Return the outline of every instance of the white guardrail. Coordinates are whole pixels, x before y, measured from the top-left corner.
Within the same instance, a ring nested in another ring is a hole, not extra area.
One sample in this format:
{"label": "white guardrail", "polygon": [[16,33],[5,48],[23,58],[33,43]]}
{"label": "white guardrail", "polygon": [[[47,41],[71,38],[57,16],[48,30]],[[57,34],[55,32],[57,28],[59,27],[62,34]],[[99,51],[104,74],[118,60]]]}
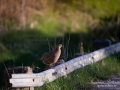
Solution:
{"label": "white guardrail", "polygon": [[96,62],[110,55],[120,51],[120,43],[117,43],[115,44],[105,48],[101,49],[98,50],[82,56],[72,59],[63,64],[59,65],[55,67],[53,68],[55,69],[50,69],[40,73],[32,74],[12,74],[12,78],[10,80],[11,85],[12,83],[12,87],[34,87],[41,86],[45,83],[47,82],[51,82],[58,78],[68,74],[71,72],[72,72],[77,69],[81,68],[85,66]]}

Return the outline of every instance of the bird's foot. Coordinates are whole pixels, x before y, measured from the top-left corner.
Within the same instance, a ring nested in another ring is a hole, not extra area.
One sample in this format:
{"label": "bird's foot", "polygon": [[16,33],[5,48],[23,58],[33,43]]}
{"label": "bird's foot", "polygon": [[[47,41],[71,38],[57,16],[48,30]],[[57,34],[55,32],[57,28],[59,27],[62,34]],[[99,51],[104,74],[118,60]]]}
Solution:
{"label": "bird's foot", "polygon": [[43,70],[54,69],[54,66],[52,65],[46,65],[45,69]]}

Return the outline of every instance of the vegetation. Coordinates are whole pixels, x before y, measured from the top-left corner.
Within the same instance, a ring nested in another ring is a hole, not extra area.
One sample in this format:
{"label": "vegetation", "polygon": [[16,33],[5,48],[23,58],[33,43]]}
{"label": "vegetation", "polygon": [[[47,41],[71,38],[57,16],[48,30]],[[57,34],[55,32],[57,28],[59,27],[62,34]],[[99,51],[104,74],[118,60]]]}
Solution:
{"label": "vegetation", "polygon": [[95,63],[91,65],[85,67],[77,70],[68,75],[66,78],[60,78],[50,83],[47,83],[41,87],[34,89],[37,90],[64,90],[62,89],[67,90],[90,90],[94,87],[91,84],[91,82],[103,80],[105,80],[111,77],[114,77],[115,73],[116,73],[120,72],[120,69],[119,54],[115,54],[117,55],[113,55],[105,59],[106,66],[102,67],[101,66],[99,63]]}
{"label": "vegetation", "polygon": [[[8,67],[19,66],[33,66],[41,68],[39,70],[35,69],[34,73],[43,71],[45,65],[41,62],[37,60],[42,54],[50,50],[55,47],[58,43],[62,43],[64,46],[61,57],[66,61],[74,57],[74,53],[79,52],[78,44],[82,41],[84,45],[85,52],[92,52],[92,44],[93,40],[98,39],[103,39],[108,38],[114,43],[118,42],[117,32],[119,32],[120,22],[120,0],[58,0],[31,0],[1,0],[0,3],[0,74],[1,78],[0,79],[0,84],[2,88],[4,82],[3,78],[4,74],[4,69]],[[57,90],[55,89],[73,90],[77,88],[82,88],[88,82],[96,80],[105,79],[110,75],[114,74],[119,72],[119,60],[118,56],[114,55],[107,58],[106,61],[107,66],[103,67],[97,64],[90,65],[86,67],[76,71],[68,75],[66,79],[61,78],[51,83],[45,85],[40,88],[41,90],[45,89],[46,90]],[[74,82],[68,83],[68,82],[72,81],[73,77],[77,77],[79,78],[74,78]],[[110,68],[114,65],[114,68]],[[71,87],[64,87],[69,86]]]}

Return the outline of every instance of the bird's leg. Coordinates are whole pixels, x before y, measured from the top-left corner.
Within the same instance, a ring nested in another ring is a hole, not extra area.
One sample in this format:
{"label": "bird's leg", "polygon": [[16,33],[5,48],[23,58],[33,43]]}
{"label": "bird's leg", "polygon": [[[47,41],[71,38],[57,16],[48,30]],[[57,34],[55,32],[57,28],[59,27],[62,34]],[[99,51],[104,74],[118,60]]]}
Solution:
{"label": "bird's leg", "polygon": [[53,63],[52,66],[55,67],[55,63]]}
{"label": "bird's leg", "polygon": [[54,68],[55,64],[50,64],[50,68]]}
{"label": "bird's leg", "polygon": [[50,64],[50,67],[53,67],[53,64]]}

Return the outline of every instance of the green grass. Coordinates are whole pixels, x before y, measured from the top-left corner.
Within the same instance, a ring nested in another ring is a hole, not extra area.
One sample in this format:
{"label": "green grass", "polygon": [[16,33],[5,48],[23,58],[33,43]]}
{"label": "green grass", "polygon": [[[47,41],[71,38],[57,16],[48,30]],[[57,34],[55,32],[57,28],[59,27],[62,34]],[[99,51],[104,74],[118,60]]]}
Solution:
{"label": "green grass", "polygon": [[[35,29],[31,30],[29,29],[27,30],[23,30],[15,31],[17,30],[12,30],[4,34],[0,39],[0,61],[0,74],[1,78],[0,85],[3,86],[4,81],[3,76],[4,78],[4,69],[7,67],[24,66],[33,66],[38,67],[41,69],[39,70],[33,71],[36,72],[34,73],[43,71],[43,70],[45,66],[42,62],[36,60],[42,55],[42,54],[48,51],[49,51],[49,47],[50,45],[50,49],[54,48],[56,44],[60,43],[64,44],[65,47],[63,48],[68,48],[68,56],[67,58],[67,53],[63,53],[64,51],[62,48],[62,53],[60,58],[67,60],[69,60],[74,57],[74,53],[80,52],[79,51],[78,43],[81,41],[83,41],[84,45],[85,48],[83,49],[87,52],[89,49],[89,52],[92,51],[92,40],[91,33],[87,33],[83,32],[79,33],[64,33],[64,36],[59,36],[58,34],[58,37],[54,36],[50,37],[49,35],[43,34],[43,32],[39,29]],[[46,86],[41,87],[43,88],[42,90],[45,88],[49,90],[50,86],[51,88],[53,83],[53,90],[58,88],[57,86],[59,86],[59,90],[60,89],[65,88],[66,90],[75,90],[77,86],[78,88],[83,87],[84,89],[84,84],[85,86],[87,82],[95,79],[102,79],[106,78],[105,75],[109,75],[112,73],[116,73],[116,68],[115,71],[111,68],[109,72],[105,72],[103,68],[102,70],[98,64],[96,66],[92,65],[89,66],[73,72],[75,74],[70,74],[68,75],[69,79],[68,80],[61,78],[57,80],[61,80],[60,81],[60,85],[59,85],[59,81],[57,82],[57,81],[47,84],[46,85]],[[68,82],[75,77],[74,75],[78,75],[79,79],[78,80],[75,78],[74,81],[75,82],[68,83]],[[100,74],[98,68],[102,71],[103,71],[103,74]],[[71,87],[73,89],[68,88],[66,87],[67,85]],[[70,36],[69,46],[68,44],[68,40]],[[117,65],[115,65],[115,68],[120,67]],[[111,60],[109,64],[113,64]],[[104,72],[107,73],[109,74],[104,74]],[[65,87],[60,87],[63,85]],[[4,65],[5,64],[6,67],[4,67]],[[108,69],[108,67],[105,68]],[[86,76],[86,77],[83,76],[87,75]],[[117,64],[119,63],[114,63]],[[119,71],[118,68],[117,70]],[[97,72],[95,71],[98,70]],[[89,46],[88,44],[89,42]],[[2,58],[2,62],[1,60]],[[2,63],[4,62],[4,64]],[[92,70],[92,74],[91,72]],[[80,73],[80,77],[79,75]],[[55,84],[57,83],[57,85]],[[74,85],[71,85],[72,84]]]}
{"label": "green grass", "polygon": [[[55,45],[55,44],[60,43],[64,44],[65,48],[68,48],[68,56],[67,60],[69,60],[74,57],[74,53],[79,52],[78,44],[80,41],[79,33],[69,33],[64,34],[64,37],[50,37],[43,35],[41,31],[36,29],[37,30],[25,30],[15,31],[17,30],[10,31],[0,38],[1,43],[0,44],[0,56],[2,60],[2,62],[0,59],[0,76],[2,77],[0,83],[2,87],[4,82],[3,78],[4,74],[3,73],[5,68],[7,67],[20,66],[31,66],[33,65],[40,68],[41,69],[33,72],[38,73],[38,72],[43,71],[43,70],[45,66],[42,62],[36,60],[42,55],[42,54],[48,51],[49,51],[49,47],[48,42],[50,43],[51,50]],[[75,90],[79,88],[86,88],[88,89],[92,87],[92,86],[89,82],[102,79],[107,79],[108,77],[109,76],[116,73],[120,71],[119,68],[119,59],[118,55],[113,55],[115,56],[111,56],[105,60],[106,64],[106,66],[102,67],[97,63],[90,65],[75,71],[70,74],[69,74],[67,78],[60,78],[51,83],[47,83],[43,86],[39,88],[36,88],[36,90],[57,90],[55,89],[62,90],[60,89],[69,90]],[[80,34],[85,38],[80,40],[82,40],[84,41],[83,43],[84,43],[85,51],[90,51],[93,49],[88,49],[92,47],[92,41],[90,37],[90,34],[82,33]],[[62,54],[60,58],[64,58],[65,55],[62,49]],[[69,36],[70,38],[69,47],[68,47],[68,40]],[[84,40],[88,40],[90,42],[86,42]],[[49,40],[50,41],[45,40],[48,38]],[[5,64],[6,67],[4,67],[4,64]],[[89,47],[88,44],[88,43],[89,43]]]}
{"label": "green grass", "polygon": [[81,68],[69,74],[68,75],[66,78],[63,78],[63,77],[56,80],[50,83],[47,83],[44,85],[35,89],[36,90],[75,90],[79,89],[77,90],[85,89],[90,90],[93,86],[92,87],[91,82],[95,81],[104,80],[105,80],[111,77],[117,73],[120,72],[120,63],[119,54],[115,54],[117,55],[113,55],[107,58],[105,58],[105,62],[106,64],[105,66],[101,66],[99,63],[95,63],[90,65],[83,68]]}
{"label": "green grass", "polygon": [[59,20],[55,20],[58,18],[56,17],[54,17],[50,15],[47,19],[47,17],[45,18],[38,16],[37,17],[37,24],[36,24],[34,29],[40,30],[43,35],[46,36],[50,37],[54,37],[59,36],[64,34],[62,32],[58,30],[59,28],[59,24],[60,26]]}

